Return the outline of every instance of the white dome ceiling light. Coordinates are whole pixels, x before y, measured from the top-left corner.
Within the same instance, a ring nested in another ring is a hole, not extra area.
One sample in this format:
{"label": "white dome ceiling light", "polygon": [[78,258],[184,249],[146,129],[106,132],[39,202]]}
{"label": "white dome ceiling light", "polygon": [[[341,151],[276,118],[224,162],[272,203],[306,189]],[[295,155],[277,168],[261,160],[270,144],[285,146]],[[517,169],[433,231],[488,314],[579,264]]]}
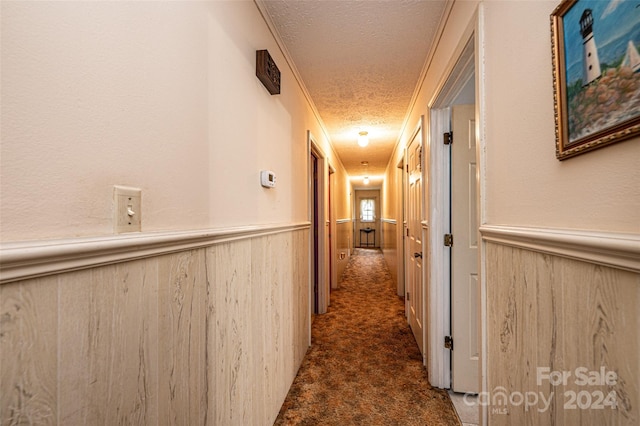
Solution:
{"label": "white dome ceiling light", "polygon": [[359,132],[358,141],[358,145],[362,147],[366,147],[368,145],[369,141],[368,136],[368,132],[366,131],[361,131]]}

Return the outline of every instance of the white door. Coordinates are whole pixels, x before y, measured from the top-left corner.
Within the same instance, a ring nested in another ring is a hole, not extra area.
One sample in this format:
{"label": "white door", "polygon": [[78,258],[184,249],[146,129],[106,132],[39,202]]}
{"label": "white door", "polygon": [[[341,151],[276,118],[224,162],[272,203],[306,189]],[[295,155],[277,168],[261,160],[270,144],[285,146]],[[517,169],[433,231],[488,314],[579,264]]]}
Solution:
{"label": "white door", "polygon": [[422,154],[421,131],[418,131],[409,145],[407,153],[408,175],[408,196],[407,223],[408,227],[407,260],[408,270],[407,291],[408,321],[420,350],[424,354],[424,341],[423,337],[424,317],[423,291],[422,280],[423,255],[422,250],[421,207],[422,199],[421,158]]}
{"label": "white door", "polygon": [[452,363],[452,389],[456,392],[479,393],[479,385],[478,296],[479,298],[477,268],[478,244],[478,231],[476,201],[476,170],[475,105],[461,105],[452,107],[452,120],[453,142],[451,146],[451,232],[453,236],[453,243],[451,255],[452,335],[453,340]]}

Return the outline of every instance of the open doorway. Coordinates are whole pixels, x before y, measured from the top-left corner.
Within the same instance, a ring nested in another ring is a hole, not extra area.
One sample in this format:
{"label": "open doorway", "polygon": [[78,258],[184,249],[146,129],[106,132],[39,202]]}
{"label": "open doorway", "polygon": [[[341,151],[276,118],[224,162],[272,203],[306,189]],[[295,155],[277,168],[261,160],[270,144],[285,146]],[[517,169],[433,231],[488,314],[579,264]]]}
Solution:
{"label": "open doorway", "polygon": [[312,272],[311,276],[312,282],[312,315],[317,314],[319,309],[319,301],[320,273],[319,262],[320,244],[319,235],[320,231],[319,212],[319,196],[318,192],[319,182],[319,169],[318,165],[319,161],[317,154],[312,151],[310,155],[310,165],[311,177],[310,181],[311,205],[311,228],[312,232],[311,245],[311,254],[312,260],[311,264]]}
{"label": "open doorway", "polygon": [[325,155],[309,131],[307,137],[308,150],[309,210],[309,220],[311,224],[310,247],[310,269],[309,304],[312,315],[326,313],[330,296],[330,280],[331,274],[329,256],[330,250],[328,218],[328,208],[329,172],[330,168]]}
{"label": "open doorway", "polygon": [[451,388],[457,392],[479,393],[480,387],[480,350],[479,327],[480,319],[479,306],[480,284],[478,278],[478,207],[479,202],[476,139],[476,100],[475,37],[471,34],[461,51],[439,93],[430,106],[431,136],[429,223],[432,227],[430,242],[433,248],[430,255],[430,281],[435,284],[430,288],[430,327],[432,347],[429,371],[433,386]]}

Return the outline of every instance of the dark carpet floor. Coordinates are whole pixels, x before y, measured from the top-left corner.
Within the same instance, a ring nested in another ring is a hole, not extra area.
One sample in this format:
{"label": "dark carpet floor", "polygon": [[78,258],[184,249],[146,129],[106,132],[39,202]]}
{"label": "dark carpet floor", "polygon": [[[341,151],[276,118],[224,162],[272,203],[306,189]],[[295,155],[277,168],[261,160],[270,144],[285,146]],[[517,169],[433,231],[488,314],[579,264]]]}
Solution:
{"label": "dark carpet floor", "polygon": [[404,316],[404,303],[396,294],[395,287],[381,252],[376,249],[357,249],[346,268],[339,289],[331,292],[331,306],[326,314],[316,316],[312,326],[312,343],[274,425],[460,425],[447,392],[430,386],[420,353]]}

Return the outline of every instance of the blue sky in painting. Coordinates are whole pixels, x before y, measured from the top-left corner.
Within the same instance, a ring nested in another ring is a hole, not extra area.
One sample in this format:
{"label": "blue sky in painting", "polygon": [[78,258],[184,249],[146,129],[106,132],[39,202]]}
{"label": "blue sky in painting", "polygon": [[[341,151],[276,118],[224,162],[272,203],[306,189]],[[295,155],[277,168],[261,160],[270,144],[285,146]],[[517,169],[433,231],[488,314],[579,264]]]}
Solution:
{"label": "blue sky in painting", "polygon": [[567,81],[569,85],[578,80],[582,79],[582,68],[583,42],[579,22],[584,10],[588,8],[592,10],[594,20],[593,27],[594,38],[597,46],[600,63],[611,63],[621,58],[625,53],[629,39],[633,41],[636,46],[640,43],[640,0],[579,0],[565,15],[563,20],[564,26],[564,36],[567,70]]}

